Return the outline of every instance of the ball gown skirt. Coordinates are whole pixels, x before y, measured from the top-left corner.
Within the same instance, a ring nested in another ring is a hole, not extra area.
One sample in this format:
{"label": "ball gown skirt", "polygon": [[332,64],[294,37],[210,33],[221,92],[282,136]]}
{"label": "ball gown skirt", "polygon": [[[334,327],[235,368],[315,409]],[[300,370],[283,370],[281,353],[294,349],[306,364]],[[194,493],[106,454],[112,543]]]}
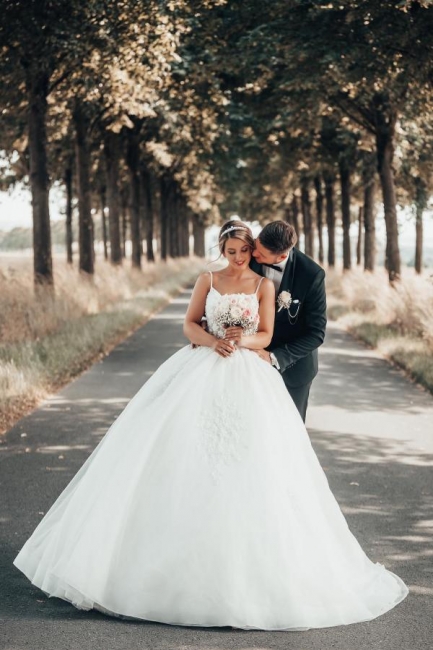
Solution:
{"label": "ball gown skirt", "polygon": [[396,606],[409,592],[402,579],[368,558],[349,529],[311,445],[307,432],[278,372],[250,350],[238,349],[229,359],[220,358],[211,348],[185,346],[167,360],[136,394],[52,506],[13,562],[46,595],[62,598],[80,609],[97,609],[108,614],[181,625],[218,626],[270,630],[297,630],[328,627],[371,620]]}

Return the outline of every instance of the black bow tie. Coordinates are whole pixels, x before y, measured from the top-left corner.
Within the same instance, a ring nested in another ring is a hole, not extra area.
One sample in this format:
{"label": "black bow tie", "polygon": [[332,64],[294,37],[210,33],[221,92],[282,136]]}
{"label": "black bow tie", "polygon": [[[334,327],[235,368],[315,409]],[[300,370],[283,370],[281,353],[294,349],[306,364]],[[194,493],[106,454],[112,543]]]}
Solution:
{"label": "black bow tie", "polygon": [[279,267],[281,266],[270,264],[262,264],[265,266],[274,269],[274,270],[279,272],[283,272],[283,268]]}

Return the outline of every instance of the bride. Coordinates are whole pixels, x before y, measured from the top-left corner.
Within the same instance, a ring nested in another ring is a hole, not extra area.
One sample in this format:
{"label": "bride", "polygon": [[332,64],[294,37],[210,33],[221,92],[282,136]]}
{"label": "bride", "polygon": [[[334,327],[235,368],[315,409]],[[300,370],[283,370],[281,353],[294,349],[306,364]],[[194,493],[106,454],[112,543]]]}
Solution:
{"label": "bride", "polygon": [[[248,267],[254,243],[250,229],[240,221],[229,221],[220,230],[219,247],[228,264],[220,273],[203,273],[197,280],[185,319],[184,332],[193,345],[186,345],[166,361],[137,393],[51,507],[13,562],[45,594],[67,600],[79,609],[96,609],[110,615],[182,625],[217,626],[270,630],[302,630],[368,621],[388,611],[404,599],[409,591],[400,578],[368,558],[349,529],[311,445],[306,429],[278,371],[253,352],[270,344],[275,311],[273,282],[256,274]],[[203,315],[207,318],[208,332],[199,325]]]}

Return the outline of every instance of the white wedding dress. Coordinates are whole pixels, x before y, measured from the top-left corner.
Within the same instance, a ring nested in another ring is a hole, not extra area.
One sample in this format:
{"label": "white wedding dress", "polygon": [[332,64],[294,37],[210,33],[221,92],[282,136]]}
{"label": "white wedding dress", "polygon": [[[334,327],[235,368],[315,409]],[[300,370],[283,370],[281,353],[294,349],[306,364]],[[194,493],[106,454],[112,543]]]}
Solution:
{"label": "white wedding dress", "polygon": [[[13,562],[45,594],[67,600],[80,609],[95,608],[107,614],[182,625],[229,626],[246,629],[295,630],[326,627],[371,620],[396,606],[409,592],[401,578],[368,559],[348,527],[315,454],[304,425],[278,371],[249,349],[239,349],[229,358],[221,358],[212,348],[185,346],[164,363],[133,398],[49,510]],[[218,335],[220,331],[216,315],[220,302],[229,299],[211,288],[205,303],[209,329]],[[249,306],[252,330],[257,328],[258,304],[257,294],[229,294],[230,299]]]}

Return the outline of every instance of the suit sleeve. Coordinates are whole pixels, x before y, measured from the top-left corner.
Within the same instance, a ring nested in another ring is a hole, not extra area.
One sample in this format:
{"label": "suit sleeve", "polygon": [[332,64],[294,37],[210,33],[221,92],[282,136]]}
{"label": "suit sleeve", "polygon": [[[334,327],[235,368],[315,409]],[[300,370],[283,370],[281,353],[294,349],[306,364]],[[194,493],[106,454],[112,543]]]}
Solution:
{"label": "suit sleeve", "polygon": [[325,272],[321,269],[317,273],[304,300],[304,305],[305,329],[303,335],[288,343],[279,345],[275,347],[271,345],[269,349],[275,354],[279,365],[279,370],[282,373],[290,367],[294,365],[298,360],[307,355],[320,346],[324,341],[326,325],[326,305],[325,280]]}

